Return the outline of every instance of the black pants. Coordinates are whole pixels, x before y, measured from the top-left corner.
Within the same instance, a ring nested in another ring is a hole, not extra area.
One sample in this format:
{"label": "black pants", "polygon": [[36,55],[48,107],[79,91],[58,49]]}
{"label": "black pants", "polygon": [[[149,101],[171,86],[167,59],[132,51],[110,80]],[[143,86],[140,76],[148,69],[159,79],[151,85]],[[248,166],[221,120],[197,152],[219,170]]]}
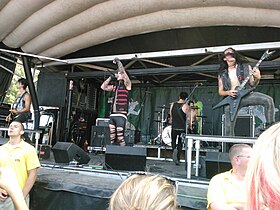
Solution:
{"label": "black pants", "polygon": [[110,129],[110,136],[111,144],[114,144],[116,141],[117,140],[121,146],[125,146],[124,135],[126,123],[127,118],[125,114],[111,114],[110,117],[109,125]]}
{"label": "black pants", "polygon": [[25,122],[29,119],[30,119],[31,115],[30,116],[30,112],[27,112],[19,114],[14,117],[13,121],[24,123]]}
{"label": "black pants", "polygon": [[[172,145],[172,149],[174,152],[174,149],[177,149],[178,153],[177,152],[177,157],[178,161],[180,160],[180,156],[182,149],[183,142],[182,141],[182,136],[181,134],[186,132],[184,130],[180,130],[172,129],[171,131]],[[176,145],[176,141],[178,137],[178,142]]]}

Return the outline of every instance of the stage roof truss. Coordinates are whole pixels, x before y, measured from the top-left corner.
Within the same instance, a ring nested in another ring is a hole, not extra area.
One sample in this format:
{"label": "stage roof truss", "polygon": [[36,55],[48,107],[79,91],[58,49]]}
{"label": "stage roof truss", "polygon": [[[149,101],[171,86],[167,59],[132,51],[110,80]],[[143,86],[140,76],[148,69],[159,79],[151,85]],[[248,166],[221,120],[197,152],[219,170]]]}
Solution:
{"label": "stage roof truss", "polygon": [[56,61],[45,63],[43,67],[69,64],[102,62],[111,61],[117,57],[121,60],[130,60],[134,58],[142,59],[147,58],[152,59],[150,58],[169,57],[186,56],[195,55],[199,55],[215,53],[221,53],[228,47],[232,47],[238,51],[247,51],[258,50],[275,49],[280,48],[280,42],[267,42],[263,43],[245,44],[226,46],[207,47],[190,49],[174,50],[167,51],[149,52],[143,53],[127,54],[113,55],[105,56],[101,56],[81,58],[67,59],[63,61],[56,62]]}
{"label": "stage roof truss", "polygon": [[[66,62],[60,62],[52,61],[39,66],[38,68],[54,67],[58,70],[63,68],[57,66],[66,65],[73,65],[78,67],[83,72],[77,72],[78,70],[69,74],[71,78],[75,75],[79,78],[84,78],[88,76],[94,79],[107,77],[116,70],[116,65],[111,61],[117,57],[122,61],[124,68],[128,70],[132,77],[133,81],[139,80],[139,82],[145,81],[155,85],[160,85],[180,81],[193,82],[204,81],[215,82],[217,79],[217,71],[219,67],[218,62],[220,54],[229,46],[218,46],[214,47],[209,47],[188,49],[164,51],[142,53],[130,54],[124,54],[105,56],[87,57],[83,58],[65,59]],[[257,60],[256,57],[263,51],[267,49],[280,49],[280,42],[268,42],[264,43],[244,44],[230,46],[241,52],[248,60],[254,64]],[[275,63],[266,63],[265,68],[268,69],[275,69]],[[263,79],[268,78],[274,78],[271,76],[267,76],[268,74],[273,75],[273,73],[267,71]],[[90,71],[86,71],[87,67]],[[185,63],[185,66],[181,66]],[[261,66],[263,69],[263,64]],[[111,73],[107,71],[112,71]]]}

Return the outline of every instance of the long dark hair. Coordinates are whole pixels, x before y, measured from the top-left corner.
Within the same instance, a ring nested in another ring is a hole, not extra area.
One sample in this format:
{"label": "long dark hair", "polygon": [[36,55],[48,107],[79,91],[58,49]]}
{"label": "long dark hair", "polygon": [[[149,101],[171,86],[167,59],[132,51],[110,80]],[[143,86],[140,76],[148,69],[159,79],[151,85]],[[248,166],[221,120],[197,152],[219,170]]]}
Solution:
{"label": "long dark hair", "polygon": [[226,49],[225,49],[222,54],[221,53],[219,58],[220,62],[220,66],[218,71],[219,73],[225,69],[229,68],[228,67],[228,66],[227,62],[223,60],[225,57],[225,52],[230,49],[233,51],[233,56],[236,60],[236,63],[241,64],[247,62],[248,62],[248,60],[234,49],[230,47]]}

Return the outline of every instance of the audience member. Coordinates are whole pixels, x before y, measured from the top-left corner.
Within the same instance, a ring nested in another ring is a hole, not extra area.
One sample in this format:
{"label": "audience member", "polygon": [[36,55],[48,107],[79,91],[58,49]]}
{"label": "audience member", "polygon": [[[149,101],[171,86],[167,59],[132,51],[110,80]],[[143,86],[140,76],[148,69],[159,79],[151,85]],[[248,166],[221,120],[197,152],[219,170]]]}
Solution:
{"label": "audience member", "polygon": [[248,169],[246,174],[247,194],[247,210],[273,210],[280,209],[280,147],[280,123],[277,123],[269,128],[260,135],[255,145],[253,150],[251,159],[248,165]]}
{"label": "audience member", "polygon": [[[9,125],[8,134],[10,138],[8,142],[0,147],[0,166],[5,167],[11,168],[15,173],[17,181],[22,190],[23,197],[25,198],[28,205],[29,205],[29,193],[36,180],[37,170],[40,166],[38,158],[36,149],[34,147],[22,140],[21,135],[24,133],[23,126],[20,122],[14,121]],[[10,194],[0,193],[0,209],[6,209],[4,210],[14,209],[14,207],[11,199],[8,195]]]}
{"label": "audience member", "polygon": [[245,144],[236,144],[231,147],[229,151],[229,155],[232,167],[231,170],[214,176],[210,181],[208,189],[207,197],[208,203],[207,208],[214,210],[234,210],[238,209],[239,210],[244,209],[246,201],[246,193],[245,176],[247,168],[248,163],[251,155],[252,149],[249,145]]}
{"label": "audience member", "polygon": [[17,182],[16,177],[14,171],[10,168],[4,167],[0,167],[0,188],[2,189],[2,193],[4,196],[8,194],[11,198],[13,202],[15,209],[16,210],[28,210],[27,204],[26,203],[21,189]]}
{"label": "audience member", "polygon": [[173,210],[177,209],[176,194],[176,187],[172,183],[173,181],[167,179],[161,176],[157,175],[148,175],[136,174],[131,176],[121,184],[112,196],[110,201],[109,210],[169,210]]}

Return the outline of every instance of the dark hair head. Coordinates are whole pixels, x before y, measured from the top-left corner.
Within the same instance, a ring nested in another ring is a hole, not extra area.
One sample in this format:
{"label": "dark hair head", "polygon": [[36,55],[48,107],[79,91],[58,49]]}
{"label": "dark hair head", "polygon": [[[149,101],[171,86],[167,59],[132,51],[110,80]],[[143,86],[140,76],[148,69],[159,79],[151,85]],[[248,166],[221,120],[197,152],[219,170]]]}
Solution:
{"label": "dark hair head", "polygon": [[23,89],[26,89],[28,85],[28,83],[26,79],[25,78],[21,78],[18,80],[18,84],[19,83],[23,85]]}
{"label": "dark hair head", "polygon": [[223,71],[223,70],[228,68],[228,65],[226,61],[224,61],[225,56],[225,52],[230,49],[231,50],[233,51],[232,56],[236,59],[236,63],[243,64],[241,63],[247,62],[247,59],[235,50],[234,48],[230,47],[226,49],[225,49],[222,54],[221,53],[219,60],[220,58],[220,65],[219,72]]}
{"label": "dark hair head", "polygon": [[188,105],[192,105],[190,104],[194,105],[194,101],[192,100],[191,99],[188,103]]}
{"label": "dark hair head", "polygon": [[181,92],[179,96],[179,98],[184,100],[188,98],[188,93],[186,92]]}

